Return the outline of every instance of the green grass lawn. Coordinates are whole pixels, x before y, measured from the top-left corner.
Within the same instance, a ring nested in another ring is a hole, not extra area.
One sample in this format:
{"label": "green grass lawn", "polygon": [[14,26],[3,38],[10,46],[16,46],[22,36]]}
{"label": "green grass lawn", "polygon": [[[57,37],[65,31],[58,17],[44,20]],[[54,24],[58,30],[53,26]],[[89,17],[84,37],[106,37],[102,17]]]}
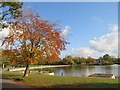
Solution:
{"label": "green grass lawn", "polygon": [[23,73],[14,72],[4,71],[2,74],[2,78],[14,79],[15,78],[22,78]]}
{"label": "green grass lawn", "polygon": [[43,75],[35,74],[31,74],[27,77],[22,78],[22,74],[23,75],[22,73],[10,72],[6,71],[2,74],[3,76],[3,78],[21,78],[23,79],[23,82],[29,83],[27,84],[34,87],[47,88],[118,88],[118,83],[120,84],[117,79],[113,79],[97,78],[92,78],[82,77],[66,76],[55,76]]}

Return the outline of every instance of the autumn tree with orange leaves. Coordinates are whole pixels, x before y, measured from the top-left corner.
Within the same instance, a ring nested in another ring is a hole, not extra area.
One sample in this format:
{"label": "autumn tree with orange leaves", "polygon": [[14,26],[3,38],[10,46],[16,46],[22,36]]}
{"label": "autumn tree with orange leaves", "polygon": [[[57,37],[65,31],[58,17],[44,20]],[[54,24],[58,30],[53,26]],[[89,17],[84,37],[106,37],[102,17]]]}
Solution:
{"label": "autumn tree with orange leaves", "polygon": [[43,20],[36,12],[35,14],[29,10],[30,11],[28,11],[23,12],[23,14],[21,18],[20,16],[17,20],[17,25],[12,25],[8,28],[10,28],[10,32],[8,36],[4,40],[2,45],[5,45],[7,49],[8,46],[10,50],[7,51],[3,54],[8,55],[12,55],[10,61],[14,63],[18,63],[21,62],[21,63],[26,65],[26,69],[25,69],[23,77],[28,76],[29,70],[29,66],[30,64],[34,64],[41,60],[44,61],[56,62],[55,61],[55,60],[59,60],[60,51],[66,49],[65,46],[65,45],[69,43],[65,40],[63,36],[61,36],[62,31],[61,30],[56,24],[52,24],[47,20]]}

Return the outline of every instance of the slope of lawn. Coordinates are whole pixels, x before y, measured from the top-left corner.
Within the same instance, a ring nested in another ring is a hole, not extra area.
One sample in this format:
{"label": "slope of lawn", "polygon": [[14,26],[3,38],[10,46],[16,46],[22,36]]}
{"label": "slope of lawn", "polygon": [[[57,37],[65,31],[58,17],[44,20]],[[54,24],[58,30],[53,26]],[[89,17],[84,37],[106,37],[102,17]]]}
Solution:
{"label": "slope of lawn", "polygon": [[66,76],[55,76],[43,75],[35,74],[31,74],[27,77],[22,78],[23,73],[22,75],[22,73],[10,72],[6,71],[2,74],[3,76],[3,78],[10,78],[12,79],[19,78],[24,80],[21,82],[24,82],[28,84],[30,86],[36,87],[39,88],[118,88],[118,83],[120,84],[117,79],[113,79],[99,78],[94,78],[82,77]]}

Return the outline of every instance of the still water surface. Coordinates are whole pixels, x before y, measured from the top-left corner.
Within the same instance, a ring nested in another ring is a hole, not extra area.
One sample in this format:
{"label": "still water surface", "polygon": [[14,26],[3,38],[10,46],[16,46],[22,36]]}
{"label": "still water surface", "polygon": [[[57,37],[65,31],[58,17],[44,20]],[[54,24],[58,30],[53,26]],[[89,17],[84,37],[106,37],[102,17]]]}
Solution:
{"label": "still water surface", "polygon": [[114,74],[116,76],[120,76],[120,74],[118,70],[119,70],[120,66],[120,65],[115,64],[113,65],[84,65],[76,66],[62,67],[51,68],[37,69],[38,70],[49,71],[54,72],[55,76],[56,75],[62,76],[60,75],[67,76],[86,76],[96,73],[110,74]]}

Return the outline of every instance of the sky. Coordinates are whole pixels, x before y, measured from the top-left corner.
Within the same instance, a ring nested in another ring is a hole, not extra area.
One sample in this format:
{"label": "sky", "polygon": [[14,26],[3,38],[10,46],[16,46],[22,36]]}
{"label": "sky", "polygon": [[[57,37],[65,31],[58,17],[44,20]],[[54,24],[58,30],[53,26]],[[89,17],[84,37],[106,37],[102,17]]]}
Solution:
{"label": "sky", "polygon": [[[117,56],[118,52],[118,35],[117,37],[118,31],[118,3],[116,2],[24,2],[24,8],[31,8],[35,11],[39,13],[40,16],[44,19],[46,19],[53,22],[57,22],[61,25],[62,33],[70,44],[66,46],[68,50],[62,51],[60,57],[62,57],[62,58],[67,55],[78,56],[82,57],[82,56],[86,57],[91,56],[95,58],[97,58],[107,53],[114,56]],[[2,35],[1,33],[5,33],[4,32],[0,32],[0,34]],[[0,36],[1,39],[2,36]]]}

